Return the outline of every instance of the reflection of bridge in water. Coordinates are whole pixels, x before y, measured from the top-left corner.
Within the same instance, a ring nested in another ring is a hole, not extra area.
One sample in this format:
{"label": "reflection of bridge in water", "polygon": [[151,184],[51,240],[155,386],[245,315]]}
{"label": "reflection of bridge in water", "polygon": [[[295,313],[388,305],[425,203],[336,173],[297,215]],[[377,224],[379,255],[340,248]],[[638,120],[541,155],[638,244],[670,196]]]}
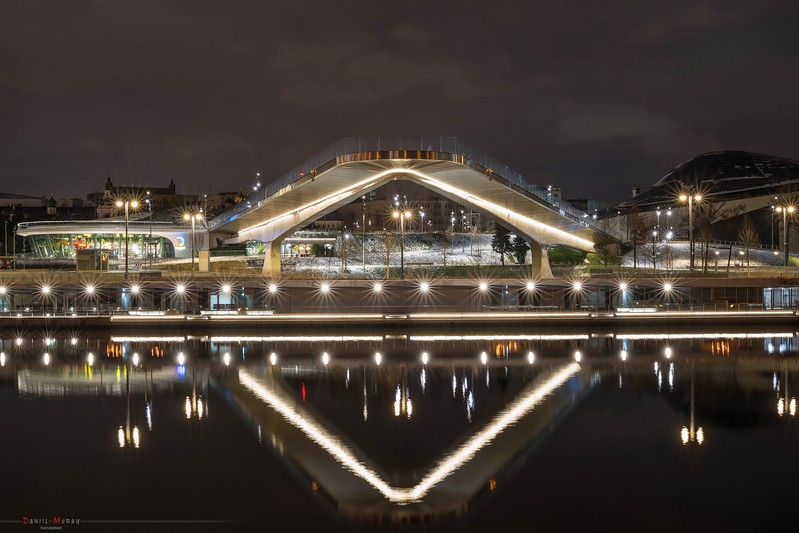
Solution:
{"label": "reflection of bridge in water", "polygon": [[[574,403],[575,398],[590,384],[590,371],[573,362],[561,364],[546,372],[523,390],[515,400],[495,415],[488,423],[445,454],[421,476],[411,472],[389,475],[345,437],[337,433],[329,423],[297,401],[296,393],[289,389],[276,367],[261,373],[241,369],[238,374],[238,384],[231,378],[224,383],[234,393],[236,400],[261,427],[266,428],[281,445],[281,450],[307,473],[336,503],[344,513],[368,518],[383,517],[406,519],[444,515],[464,511],[475,496],[490,486],[492,479]],[[410,483],[397,485],[389,479],[408,479]]]}
{"label": "reflection of bridge in water", "polygon": [[[172,392],[182,379],[174,366],[163,366],[159,368],[135,368],[131,371],[129,365],[123,364],[90,366],[91,365],[65,365],[47,369],[41,368],[21,368],[16,373],[16,385],[19,393],[40,396],[60,397],[69,396],[123,396],[127,394],[134,394],[158,392]],[[209,371],[201,369],[199,375],[187,379],[198,379],[203,383],[207,381]]]}

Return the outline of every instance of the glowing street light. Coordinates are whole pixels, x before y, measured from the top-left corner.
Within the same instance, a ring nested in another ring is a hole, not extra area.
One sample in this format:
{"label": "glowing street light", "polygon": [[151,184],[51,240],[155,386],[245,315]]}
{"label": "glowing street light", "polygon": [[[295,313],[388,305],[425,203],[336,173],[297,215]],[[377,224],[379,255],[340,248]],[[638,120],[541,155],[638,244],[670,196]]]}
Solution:
{"label": "glowing street light", "polygon": [[795,210],[795,206],[777,206],[776,211],[783,214],[784,247],[784,265],[787,267],[789,263],[789,232],[787,223],[787,219],[789,212],[792,216]]}
{"label": "glowing street light", "polygon": [[412,215],[410,211],[393,211],[393,218],[399,220],[400,224],[401,236],[400,241],[401,263],[401,277],[404,278],[405,276],[404,263],[404,220],[410,220]]}
{"label": "glowing street light", "polygon": [[702,196],[698,194],[681,194],[678,199],[682,202],[688,202],[689,222],[689,241],[690,251],[689,270],[693,272],[695,261],[695,250],[693,234],[693,228],[692,207],[694,202],[699,202],[702,200]]}
{"label": "glowing street light", "polygon": [[123,199],[116,201],[116,207],[124,207],[125,231],[125,276],[127,276],[129,271],[129,212],[131,208],[136,209],[140,205],[136,199]]}
{"label": "glowing street light", "polygon": [[193,212],[191,213],[185,213],[183,216],[184,220],[191,222],[191,272],[194,273],[195,255],[195,223],[201,221],[203,217],[202,213],[198,212]]}

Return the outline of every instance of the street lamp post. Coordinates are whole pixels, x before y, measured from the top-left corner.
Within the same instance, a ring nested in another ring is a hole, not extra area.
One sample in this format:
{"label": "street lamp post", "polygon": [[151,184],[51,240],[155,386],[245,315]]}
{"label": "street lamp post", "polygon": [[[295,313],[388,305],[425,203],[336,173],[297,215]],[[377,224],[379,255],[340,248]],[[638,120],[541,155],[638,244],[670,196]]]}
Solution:
{"label": "street lamp post", "polygon": [[152,205],[150,197],[150,193],[148,190],[146,193],[147,197],[146,202],[148,206],[149,216],[149,234],[147,248],[147,257],[149,260],[149,268],[152,269],[152,231],[153,226],[152,225]]}
{"label": "street lamp post", "polygon": [[125,276],[127,277],[129,270],[129,212],[130,208],[137,208],[139,204],[137,200],[125,199],[116,201],[116,207],[124,207],[125,227]]}
{"label": "street lamp post", "polygon": [[783,214],[784,247],[784,266],[787,267],[789,263],[789,233],[787,221],[787,217],[789,213],[793,214],[795,210],[795,206],[777,206],[776,211]]}
{"label": "street lamp post", "polygon": [[656,231],[659,236],[660,234],[660,218],[661,212],[660,207],[656,207]]}
{"label": "street lamp post", "polygon": [[365,240],[366,226],[365,222],[366,210],[366,197],[364,194],[362,197],[362,260],[362,269],[365,277],[366,270],[365,255]]}
{"label": "street lamp post", "polygon": [[773,203],[771,206],[771,246],[772,252],[774,249],[774,214],[776,206]]}
{"label": "street lamp post", "polygon": [[202,213],[185,213],[183,219],[191,222],[191,272],[194,273],[195,255],[195,222],[202,220]]}
{"label": "street lamp post", "polygon": [[400,272],[401,278],[405,278],[404,261],[404,219],[410,219],[411,215],[410,211],[406,211],[402,212],[398,211],[394,211],[392,216],[396,219],[399,219],[400,224],[401,236],[400,241],[401,263],[401,268]]}
{"label": "street lamp post", "polygon": [[689,225],[689,248],[690,246],[689,255],[690,256],[689,263],[689,270],[693,272],[695,263],[695,250],[693,232],[693,225],[692,208],[694,201],[698,202],[702,200],[702,196],[698,194],[682,194],[679,198],[681,202],[688,201]]}

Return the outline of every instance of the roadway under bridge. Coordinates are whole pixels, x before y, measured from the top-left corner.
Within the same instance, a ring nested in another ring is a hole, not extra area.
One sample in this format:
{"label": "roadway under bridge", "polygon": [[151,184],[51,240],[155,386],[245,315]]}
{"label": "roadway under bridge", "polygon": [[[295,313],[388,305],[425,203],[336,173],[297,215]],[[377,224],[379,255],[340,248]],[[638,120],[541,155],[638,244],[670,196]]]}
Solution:
{"label": "roadway under bridge", "polygon": [[343,138],[255,194],[245,201],[208,222],[211,242],[220,240],[230,244],[256,239],[266,243],[264,275],[280,275],[280,244],[287,236],[392,180],[409,180],[451,200],[478,212],[531,241],[533,269],[541,277],[551,277],[545,247],[552,245],[563,245],[586,251],[594,251],[596,242],[619,240],[591,224],[591,217],[569,205],[552,198],[548,189],[529,183],[518,173],[493,159],[470,148],[457,138],[437,136],[395,137],[376,136]]}

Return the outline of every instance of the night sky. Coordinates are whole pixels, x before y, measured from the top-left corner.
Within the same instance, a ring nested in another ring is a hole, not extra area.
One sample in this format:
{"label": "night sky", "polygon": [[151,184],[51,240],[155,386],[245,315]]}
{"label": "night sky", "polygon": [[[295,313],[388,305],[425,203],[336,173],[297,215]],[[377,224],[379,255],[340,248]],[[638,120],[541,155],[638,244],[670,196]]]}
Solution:
{"label": "night sky", "polygon": [[107,175],[120,185],[164,186],[174,177],[179,194],[249,189],[258,170],[268,182],[342,136],[377,133],[438,133],[456,136],[525,174],[534,183],[560,185],[568,197],[594,197],[621,202],[635,185],[645,188],[676,165],[702,152],[734,148],[799,159],[799,3],[790,1],[598,2],[507,1],[489,2],[244,1],[230,2],[199,0],[176,2],[92,0],[51,1],[3,0],[0,21],[0,192],[78,197],[101,188]]}

